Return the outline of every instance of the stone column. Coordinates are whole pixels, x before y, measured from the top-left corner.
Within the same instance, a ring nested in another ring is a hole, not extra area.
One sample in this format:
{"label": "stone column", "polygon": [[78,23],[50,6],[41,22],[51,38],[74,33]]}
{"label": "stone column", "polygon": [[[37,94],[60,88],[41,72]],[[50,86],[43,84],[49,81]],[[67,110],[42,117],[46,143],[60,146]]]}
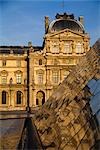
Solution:
{"label": "stone column", "polygon": [[72,41],[72,53],[76,53],[75,50],[75,43],[76,42]]}

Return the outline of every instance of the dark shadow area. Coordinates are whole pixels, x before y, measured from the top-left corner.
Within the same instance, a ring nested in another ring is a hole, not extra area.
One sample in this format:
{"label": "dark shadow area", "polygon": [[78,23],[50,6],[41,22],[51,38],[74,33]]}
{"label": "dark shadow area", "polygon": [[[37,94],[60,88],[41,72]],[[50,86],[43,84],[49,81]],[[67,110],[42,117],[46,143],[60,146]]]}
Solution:
{"label": "dark shadow area", "polygon": [[31,118],[29,117],[27,118],[26,118],[22,134],[19,144],[17,150],[43,150],[42,144],[39,137],[37,130],[35,126],[32,122]]}

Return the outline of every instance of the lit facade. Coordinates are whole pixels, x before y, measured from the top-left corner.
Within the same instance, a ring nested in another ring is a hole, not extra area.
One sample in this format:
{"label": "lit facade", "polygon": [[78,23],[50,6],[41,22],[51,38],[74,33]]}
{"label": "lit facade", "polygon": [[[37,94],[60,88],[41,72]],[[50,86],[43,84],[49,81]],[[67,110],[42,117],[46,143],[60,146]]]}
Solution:
{"label": "lit facade", "polygon": [[[36,46],[38,47],[33,46],[30,42],[28,46],[21,47],[19,46],[1,46],[0,49],[0,110],[25,110],[27,106],[27,78],[29,78],[29,105],[33,110],[33,108],[41,105],[49,98],[52,93],[57,87],[64,79],[69,74],[72,69],[78,62],[81,57],[83,57],[90,48],[89,45],[89,36],[85,31],[83,25],[83,16],[79,17],[79,20],[76,20],[73,15],[69,15],[65,13],[63,15],[57,14],[55,20],[49,22],[49,18],[45,16],[45,34],[44,38],[43,45],[42,47]],[[27,57],[29,58],[29,63],[27,66]],[[29,52],[29,56],[27,56],[27,50]]]}

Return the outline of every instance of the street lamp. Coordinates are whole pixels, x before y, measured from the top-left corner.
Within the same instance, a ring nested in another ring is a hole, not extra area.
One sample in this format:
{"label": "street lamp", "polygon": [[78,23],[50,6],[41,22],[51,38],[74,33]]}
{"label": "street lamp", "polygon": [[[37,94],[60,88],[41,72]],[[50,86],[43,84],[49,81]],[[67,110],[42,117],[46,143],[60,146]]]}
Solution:
{"label": "street lamp", "polygon": [[10,107],[11,105],[11,89],[13,81],[13,79],[11,77],[9,82],[10,88]]}

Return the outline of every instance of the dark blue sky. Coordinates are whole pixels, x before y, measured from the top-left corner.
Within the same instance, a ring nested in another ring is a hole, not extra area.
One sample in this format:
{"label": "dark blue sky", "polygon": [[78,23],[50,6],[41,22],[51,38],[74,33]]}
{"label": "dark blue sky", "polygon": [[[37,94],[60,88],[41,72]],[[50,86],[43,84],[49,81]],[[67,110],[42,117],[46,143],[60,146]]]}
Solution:
{"label": "dark blue sky", "polygon": [[32,41],[33,45],[42,45],[44,33],[44,16],[49,16],[52,21],[57,13],[64,13],[62,12],[74,13],[75,17],[77,18],[81,15],[83,15],[85,20],[85,27],[86,31],[90,34],[91,40],[91,46],[100,36],[100,1],[98,0],[71,0],[64,0],[64,8],[63,5],[63,0],[36,0],[38,1],[32,0],[0,0],[0,45],[27,45],[28,41]]}

